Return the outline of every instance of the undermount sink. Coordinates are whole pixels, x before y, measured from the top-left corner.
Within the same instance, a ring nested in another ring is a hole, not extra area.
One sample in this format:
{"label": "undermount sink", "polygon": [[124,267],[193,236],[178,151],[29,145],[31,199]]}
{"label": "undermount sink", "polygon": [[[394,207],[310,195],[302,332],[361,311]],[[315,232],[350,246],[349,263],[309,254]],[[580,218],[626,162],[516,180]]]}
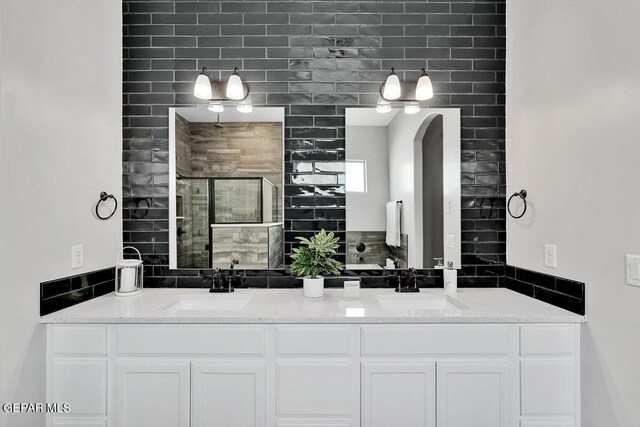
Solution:
{"label": "undermount sink", "polygon": [[390,296],[386,295],[376,297],[381,307],[387,310],[453,310],[464,309],[466,307],[454,299],[446,295],[426,296],[419,296],[415,294],[406,296],[394,295]]}
{"label": "undermount sink", "polygon": [[246,307],[250,300],[250,298],[239,298],[235,297],[229,298],[215,296],[215,298],[208,295],[199,298],[195,298],[192,296],[186,297],[182,297],[177,301],[170,304],[165,307],[166,310],[175,311],[208,311],[231,310],[241,310]]}

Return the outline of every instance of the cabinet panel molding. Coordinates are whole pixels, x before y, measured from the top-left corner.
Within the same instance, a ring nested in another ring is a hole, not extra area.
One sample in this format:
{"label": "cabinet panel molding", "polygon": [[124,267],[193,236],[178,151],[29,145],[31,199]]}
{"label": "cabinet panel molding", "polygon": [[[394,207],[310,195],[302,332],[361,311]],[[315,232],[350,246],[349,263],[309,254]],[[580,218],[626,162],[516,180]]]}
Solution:
{"label": "cabinet panel molding", "polygon": [[265,326],[209,325],[166,325],[158,326],[140,325],[138,326],[119,326],[117,330],[117,348],[119,354],[199,354],[222,355],[242,355],[263,356],[265,351]]}
{"label": "cabinet panel molding", "polygon": [[70,407],[70,414],[76,414],[107,415],[107,383],[108,377],[106,360],[98,359],[70,358],[54,359],[51,367],[52,371],[51,398],[54,403],[68,403]]}
{"label": "cabinet panel molding", "polygon": [[117,410],[116,418],[118,427],[190,427],[190,364],[185,362],[138,360],[136,361],[118,361],[117,366],[116,392]]}
{"label": "cabinet panel molding", "polygon": [[508,325],[397,325],[385,326],[362,326],[362,356],[393,355],[403,356],[436,355],[454,355],[458,354],[471,355],[504,355],[509,354],[511,340]]}
{"label": "cabinet panel molding", "polygon": [[511,407],[510,372],[510,362],[486,361],[480,360],[474,361],[470,360],[462,362],[437,362],[437,413],[438,427],[470,426],[479,427],[509,427],[509,423]]}
{"label": "cabinet panel molding", "polygon": [[408,361],[378,362],[362,362],[361,387],[362,417],[363,425],[370,427],[384,427],[398,425],[400,419],[402,427],[434,427],[436,420],[436,385],[435,362],[419,362],[407,360]]}
{"label": "cabinet panel molding", "polygon": [[106,326],[102,325],[54,325],[52,328],[53,354],[58,355],[92,355],[103,356],[107,354],[107,349]]}
{"label": "cabinet panel molding", "polygon": [[322,360],[302,360],[281,360],[277,362],[276,382],[277,416],[284,416],[308,415],[325,416],[349,417],[351,413],[353,390],[358,385],[352,384],[351,365],[349,361]]}
{"label": "cabinet panel molding", "polygon": [[576,350],[576,336],[577,332],[576,325],[525,325],[520,327],[520,354],[524,356],[529,355],[551,355],[558,354],[573,355]]}
{"label": "cabinet panel molding", "polygon": [[282,356],[301,355],[314,355],[325,356],[329,355],[348,356],[350,349],[350,328],[346,326],[303,325],[305,326],[278,326],[276,329],[276,341],[277,353]]}
{"label": "cabinet panel molding", "polygon": [[264,363],[218,362],[198,362],[192,364],[191,387],[192,427],[207,427],[214,426],[237,427],[266,427],[266,387],[265,380],[266,368]]}
{"label": "cabinet panel molding", "polygon": [[576,403],[576,373],[575,362],[571,359],[566,360],[523,360],[520,365],[521,383],[521,411],[523,416],[530,415],[566,415],[575,413]]}

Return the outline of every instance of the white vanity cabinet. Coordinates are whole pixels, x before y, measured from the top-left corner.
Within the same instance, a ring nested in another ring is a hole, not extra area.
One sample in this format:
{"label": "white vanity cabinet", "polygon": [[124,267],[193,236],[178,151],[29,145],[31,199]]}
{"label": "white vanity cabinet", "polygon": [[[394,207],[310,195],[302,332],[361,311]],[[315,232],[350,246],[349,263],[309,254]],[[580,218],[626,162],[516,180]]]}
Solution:
{"label": "white vanity cabinet", "polygon": [[382,324],[129,324],[90,325],[48,324],[48,402],[70,403],[71,413],[48,415],[48,426],[166,427],[274,427],[458,427],[462,426],[489,427],[579,426],[579,324],[400,324]]}
{"label": "white vanity cabinet", "polygon": [[266,367],[264,362],[242,361],[200,361],[191,363],[191,427],[200,427],[222,426],[231,427],[243,427],[247,426],[266,427]]}
{"label": "white vanity cabinet", "polygon": [[124,359],[116,361],[115,386],[115,393],[112,397],[115,402],[115,413],[116,425],[123,427],[189,427],[190,423],[190,362],[174,360],[156,360],[149,358],[128,360]]}

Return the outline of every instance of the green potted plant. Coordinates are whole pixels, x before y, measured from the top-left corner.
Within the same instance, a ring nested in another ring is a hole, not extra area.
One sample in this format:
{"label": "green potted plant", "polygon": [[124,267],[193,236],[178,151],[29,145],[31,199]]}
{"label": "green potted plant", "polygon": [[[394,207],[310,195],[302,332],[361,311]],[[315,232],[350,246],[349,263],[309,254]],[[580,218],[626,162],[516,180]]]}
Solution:
{"label": "green potted plant", "polygon": [[298,247],[293,249],[292,257],[293,261],[290,267],[291,272],[295,274],[299,277],[303,277],[303,292],[305,297],[322,297],[324,288],[324,275],[338,275],[343,268],[340,262],[332,258],[336,254],[339,238],[334,236],[333,232],[328,233],[323,229],[309,239],[302,237],[296,237],[302,244]]}

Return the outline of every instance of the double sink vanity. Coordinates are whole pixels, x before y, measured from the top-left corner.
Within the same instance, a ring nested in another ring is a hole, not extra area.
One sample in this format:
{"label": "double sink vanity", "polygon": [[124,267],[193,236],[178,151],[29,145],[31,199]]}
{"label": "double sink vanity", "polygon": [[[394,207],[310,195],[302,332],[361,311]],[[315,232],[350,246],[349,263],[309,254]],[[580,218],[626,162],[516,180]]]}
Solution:
{"label": "double sink vanity", "polygon": [[[119,427],[572,427],[580,426],[579,371],[579,325],[583,317],[501,287],[492,288],[464,289],[448,294],[436,288],[418,290],[417,281],[406,280],[414,292],[397,293],[392,289],[328,289],[322,298],[304,298],[301,289],[264,289],[272,284],[251,282],[260,289],[238,289],[234,292],[209,293],[206,289],[146,289],[142,294],[122,298],[109,294],[42,317],[47,326],[47,402],[70,403],[70,414],[48,414],[48,426]],[[340,239],[339,254],[352,272],[357,267],[378,271],[390,266],[420,270],[445,265],[461,270],[460,109],[429,109],[410,116],[394,109],[383,117],[372,108],[346,109],[345,150],[299,141],[308,150],[295,155],[284,150],[284,108],[264,107],[245,115],[228,111],[215,115],[204,108],[170,108],[169,113],[169,181],[169,269],[200,269],[191,276],[230,266],[246,271],[283,269],[298,237],[310,237],[319,222]],[[211,278],[214,290],[226,290],[219,269]],[[389,206],[397,214],[393,221],[384,215]],[[291,185],[285,195],[285,174]],[[310,209],[320,200],[324,209]]]}
{"label": "double sink vanity", "polygon": [[457,426],[492,427],[579,426],[579,325],[583,317],[506,289],[491,289],[463,289],[448,295],[440,289],[423,289],[418,293],[396,293],[392,289],[326,290],[323,298],[303,298],[301,289],[237,289],[232,293],[210,293],[205,289],[147,289],[140,295],[123,299],[110,294],[42,317],[48,332],[48,401],[70,403],[71,413],[49,415],[48,426],[187,427],[223,426],[228,427],[269,426],[287,427],[424,426],[452,427]]}

